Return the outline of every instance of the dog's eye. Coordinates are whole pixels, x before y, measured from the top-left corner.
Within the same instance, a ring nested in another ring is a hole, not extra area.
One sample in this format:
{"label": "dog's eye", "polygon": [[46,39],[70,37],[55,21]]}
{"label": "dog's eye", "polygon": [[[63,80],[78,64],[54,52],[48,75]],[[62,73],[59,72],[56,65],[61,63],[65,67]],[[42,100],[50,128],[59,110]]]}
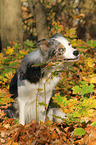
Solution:
{"label": "dog's eye", "polygon": [[58,51],[62,53],[64,50],[64,48],[59,48]]}

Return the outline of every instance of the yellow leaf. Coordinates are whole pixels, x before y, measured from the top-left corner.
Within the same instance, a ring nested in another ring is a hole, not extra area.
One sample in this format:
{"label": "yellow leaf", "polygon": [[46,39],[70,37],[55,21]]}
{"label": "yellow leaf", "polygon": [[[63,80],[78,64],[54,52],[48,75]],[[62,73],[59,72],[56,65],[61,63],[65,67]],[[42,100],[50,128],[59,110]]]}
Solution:
{"label": "yellow leaf", "polygon": [[95,77],[93,78],[92,78],[90,82],[96,84],[96,77]]}
{"label": "yellow leaf", "polygon": [[39,91],[37,92],[40,92],[44,90],[41,88],[36,89]]}
{"label": "yellow leaf", "polygon": [[28,53],[28,51],[22,50],[20,50],[19,53],[23,55],[27,55]]}
{"label": "yellow leaf", "polygon": [[8,55],[12,55],[14,53],[14,49],[9,47],[6,51],[7,56]]}
{"label": "yellow leaf", "polygon": [[88,58],[87,57],[86,62],[89,68],[90,66],[92,68],[95,64],[94,65],[94,60],[92,58]]}
{"label": "yellow leaf", "polygon": [[92,74],[94,75],[91,75],[90,83],[92,83],[96,84],[96,74]]}
{"label": "yellow leaf", "polygon": [[2,53],[0,53],[0,64],[1,62],[1,61],[5,59],[4,56],[4,54]]}

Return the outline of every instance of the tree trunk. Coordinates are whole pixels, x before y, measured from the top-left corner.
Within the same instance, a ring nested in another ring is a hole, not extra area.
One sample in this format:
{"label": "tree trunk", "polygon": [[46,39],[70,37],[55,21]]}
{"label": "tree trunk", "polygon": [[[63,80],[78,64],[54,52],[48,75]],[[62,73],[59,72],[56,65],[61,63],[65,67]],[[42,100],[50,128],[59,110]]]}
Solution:
{"label": "tree trunk", "polygon": [[2,48],[7,46],[7,44],[11,41],[19,41],[23,46],[23,30],[22,25],[21,10],[21,4],[20,0],[1,0],[1,21],[2,19],[1,24],[1,36],[2,44]]}
{"label": "tree trunk", "polygon": [[28,0],[29,6],[32,13],[35,18],[36,22],[36,26],[37,32],[38,40],[46,38],[49,38],[48,28],[47,24],[47,20],[45,10],[43,6],[40,1],[41,0]]}
{"label": "tree trunk", "polygon": [[1,0],[0,1],[0,53],[2,48],[1,41]]}

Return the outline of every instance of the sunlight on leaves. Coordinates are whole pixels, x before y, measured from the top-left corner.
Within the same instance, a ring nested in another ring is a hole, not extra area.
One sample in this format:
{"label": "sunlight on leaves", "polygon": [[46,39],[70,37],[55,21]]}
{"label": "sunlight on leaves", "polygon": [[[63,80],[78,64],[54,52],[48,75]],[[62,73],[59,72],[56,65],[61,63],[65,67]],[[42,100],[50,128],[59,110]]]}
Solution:
{"label": "sunlight on leaves", "polygon": [[74,135],[80,136],[85,134],[87,132],[82,128],[76,128],[73,133],[74,133]]}
{"label": "sunlight on leaves", "polygon": [[77,86],[76,86],[72,88],[73,92],[73,94],[81,94],[82,95],[87,94],[93,92],[94,92],[93,85],[93,84],[88,85],[86,84],[82,85],[79,86],[81,87]]}
{"label": "sunlight on leaves", "polygon": [[89,67],[93,68],[95,66],[94,59],[90,58],[88,58],[87,57],[86,62],[88,66]]}

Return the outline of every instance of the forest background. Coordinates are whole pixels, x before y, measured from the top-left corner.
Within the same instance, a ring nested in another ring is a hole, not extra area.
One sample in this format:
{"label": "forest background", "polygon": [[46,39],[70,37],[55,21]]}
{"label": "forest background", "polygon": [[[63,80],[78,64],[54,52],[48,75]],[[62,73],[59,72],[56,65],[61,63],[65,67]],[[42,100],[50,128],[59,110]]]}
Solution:
{"label": "forest background", "polygon": [[[1,0],[0,3],[0,67],[0,129],[1,137],[0,135],[1,144],[32,144],[30,143],[37,144],[87,144],[91,145],[96,144],[96,89],[95,91],[96,83],[96,24],[96,0],[37,0],[19,0],[15,1],[11,0]],[[72,46],[80,51],[80,58],[78,62],[73,63],[69,64],[65,64],[65,68],[62,74],[60,83],[56,87],[54,91],[54,97],[53,98],[54,102],[58,104],[66,114],[68,119],[61,118],[64,122],[63,124],[59,125],[48,122],[44,124],[43,123],[39,124],[33,121],[29,124],[24,126],[18,124],[18,121],[14,119],[9,119],[4,116],[4,110],[9,106],[11,101],[14,101],[10,97],[9,90],[8,92],[10,82],[20,62],[24,56],[36,49],[32,47],[36,41],[44,38],[48,38],[56,33],[60,33],[63,35],[71,42]]]}

